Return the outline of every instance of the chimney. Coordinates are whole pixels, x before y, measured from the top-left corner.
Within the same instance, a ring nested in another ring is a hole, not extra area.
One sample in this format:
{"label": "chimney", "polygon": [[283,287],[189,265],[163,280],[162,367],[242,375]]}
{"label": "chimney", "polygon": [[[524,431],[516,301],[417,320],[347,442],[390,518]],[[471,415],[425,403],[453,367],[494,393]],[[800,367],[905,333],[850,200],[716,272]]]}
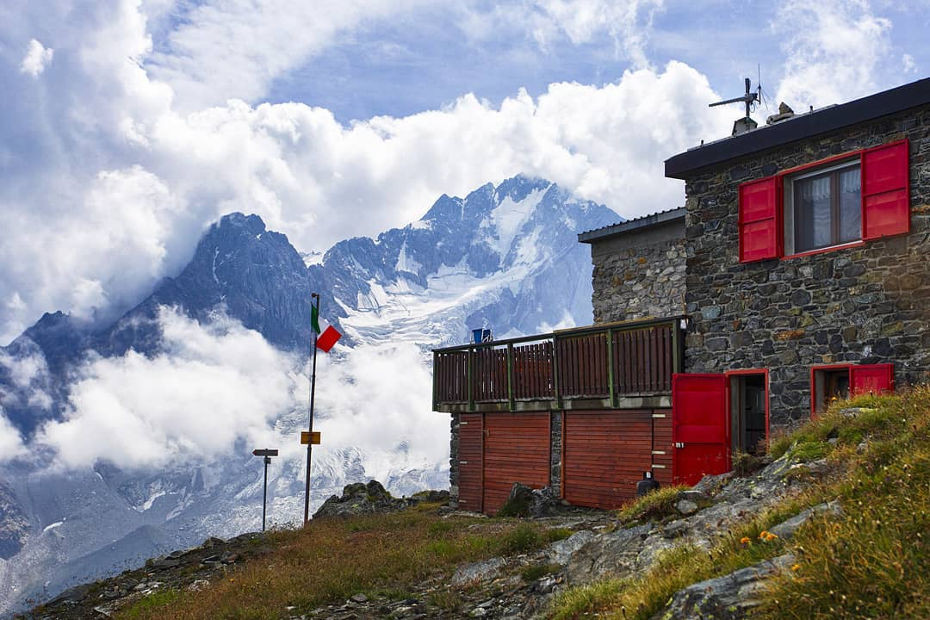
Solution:
{"label": "chimney", "polygon": [[779,104],[778,114],[771,115],[767,118],[766,123],[768,125],[772,125],[794,117],[794,112],[784,101]]}

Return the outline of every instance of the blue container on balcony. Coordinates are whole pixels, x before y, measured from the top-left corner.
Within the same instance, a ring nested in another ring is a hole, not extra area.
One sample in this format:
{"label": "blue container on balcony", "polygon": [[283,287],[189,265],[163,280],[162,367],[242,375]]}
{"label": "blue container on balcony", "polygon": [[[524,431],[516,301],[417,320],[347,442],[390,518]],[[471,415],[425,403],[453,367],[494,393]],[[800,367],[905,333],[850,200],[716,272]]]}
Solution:
{"label": "blue container on balcony", "polygon": [[473,329],[472,331],[473,335],[473,339],[475,344],[480,344],[482,341],[482,334],[483,330],[481,329]]}

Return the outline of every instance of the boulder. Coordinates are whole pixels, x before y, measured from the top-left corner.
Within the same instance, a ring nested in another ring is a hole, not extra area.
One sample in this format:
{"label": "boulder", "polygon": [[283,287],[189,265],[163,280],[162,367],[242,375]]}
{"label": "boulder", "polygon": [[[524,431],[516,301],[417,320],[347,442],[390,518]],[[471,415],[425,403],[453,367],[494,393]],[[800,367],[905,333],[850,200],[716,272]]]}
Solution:
{"label": "boulder", "polygon": [[677,592],[663,611],[656,615],[652,619],[699,618],[734,619],[747,617],[760,603],[761,593],[765,585],[765,581],[794,562],[794,558],[790,553],[734,572],[728,575],[693,584]]}
{"label": "boulder", "polygon": [[332,495],[314,514],[312,518],[333,517],[344,517],[396,511],[409,506],[412,502],[405,499],[398,499],[391,496],[378,481],[372,480],[367,483],[354,483],[345,486],[341,496]]}
{"label": "boulder", "polygon": [[524,517],[537,518],[551,516],[557,513],[562,505],[559,497],[548,487],[540,489],[533,489],[517,481],[513,486],[507,500],[499,510],[496,516],[507,517]]}

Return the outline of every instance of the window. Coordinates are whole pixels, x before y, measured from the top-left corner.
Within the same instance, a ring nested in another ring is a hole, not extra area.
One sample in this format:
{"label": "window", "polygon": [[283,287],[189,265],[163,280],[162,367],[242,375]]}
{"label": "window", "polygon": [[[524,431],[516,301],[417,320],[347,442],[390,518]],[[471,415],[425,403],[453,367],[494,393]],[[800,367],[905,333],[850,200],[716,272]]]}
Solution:
{"label": "window", "polygon": [[750,262],[824,250],[854,242],[867,241],[908,232],[910,224],[909,183],[909,145],[907,140],[902,140],[789,170],[741,184],[738,193],[739,262]]}
{"label": "window", "polygon": [[811,410],[813,415],[825,412],[833,401],[844,399],[851,395],[880,394],[892,391],[894,382],[893,364],[870,364],[868,365],[841,365],[812,367],[811,372]]}
{"label": "window", "polygon": [[847,163],[825,169],[789,177],[785,181],[785,252],[790,255],[861,240],[861,175],[858,157],[852,164]]}

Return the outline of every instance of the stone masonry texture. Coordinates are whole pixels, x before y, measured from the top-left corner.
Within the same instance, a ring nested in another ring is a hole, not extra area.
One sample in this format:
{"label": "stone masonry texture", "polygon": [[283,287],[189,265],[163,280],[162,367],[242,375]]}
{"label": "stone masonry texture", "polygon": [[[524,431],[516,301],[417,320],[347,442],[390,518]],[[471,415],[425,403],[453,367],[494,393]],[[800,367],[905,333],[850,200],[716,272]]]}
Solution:
{"label": "stone masonry texture", "polygon": [[652,236],[634,233],[615,239],[592,244],[593,278],[592,303],[595,323],[601,323],[673,316],[684,314],[685,306],[684,295],[686,264],[686,252],[683,231],[677,226],[670,235]]}
{"label": "stone masonry texture", "polygon": [[[770,372],[770,417],[772,426],[787,426],[810,416],[810,371],[812,365],[894,363],[896,388],[930,379],[930,105],[914,110],[721,164],[693,176],[686,183],[686,230],[687,250],[686,309],[691,318],[686,339],[685,371],[695,373],[767,368]],[[837,155],[906,138],[910,140],[910,183],[911,233],[808,256],[740,264],[738,257],[738,184]]]}

